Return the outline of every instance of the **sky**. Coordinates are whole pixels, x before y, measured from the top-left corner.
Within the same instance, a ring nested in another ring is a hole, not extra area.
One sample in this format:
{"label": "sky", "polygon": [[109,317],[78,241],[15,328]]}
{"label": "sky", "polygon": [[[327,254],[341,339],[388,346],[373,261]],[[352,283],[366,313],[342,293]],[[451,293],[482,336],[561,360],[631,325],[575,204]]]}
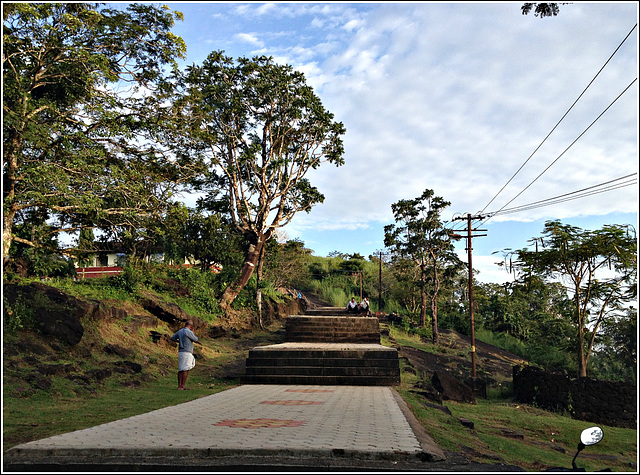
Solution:
{"label": "sky", "polygon": [[[638,2],[577,2],[560,6],[559,16],[542,18],[520,13],[522,3],[340,2],[247,3],[237,2],[181,2],[166,4],[185,15],[171,31],[186,41],[187,57],[183,65],[200,64],[211,52],[221,50],[233,58],[267,55],[302,72],[327,110],[346,126],[344,166],[326,164],[306,175],[326,198],[308,213],[298,214],[283,231],[286,238],[299,239],[319,257],[335,251],[369,256],[385,250],[383,226],[394,223],[391,205],[400,200],[418,198],[426,188],[451,203],[441,214],[448,228],[466,230],[466,216],[491,215],[472,223],[487,235],[473,239],[473,265],[481,282],[505,282],[512,277],[498,265],[504,250],[528,247],[527,241],[542,234],[545,221],[554,219],[585,229],[598,229],[607,224],[631,224],[637,228],[638,192],[638,52]],[[465,242],[459,242],[455,247],[466,263]]]}

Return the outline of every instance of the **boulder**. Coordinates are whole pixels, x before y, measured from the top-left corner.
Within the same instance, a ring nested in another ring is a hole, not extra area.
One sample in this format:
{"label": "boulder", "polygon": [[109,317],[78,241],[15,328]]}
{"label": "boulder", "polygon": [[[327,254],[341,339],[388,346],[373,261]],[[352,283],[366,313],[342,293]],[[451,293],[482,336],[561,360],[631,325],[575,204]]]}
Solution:
{"label": "boulder", "polygon": [[198,329],[207,328],[207,323],[203,320],[199,318],[191,316],[175,303],[163,301],[158,295],[151,292],[143,292],[141,298],[140,302],[144,309],[159,319],[169,324],[172,329],[176,331],[182,327],[187,320],[192,320],[194,324],[194,330],[197,334]]}
{"label": "boulder", "polygon": [[476,404],[476,400],[471,388],[444,372],[435,371],[431,380],[433,385],[441,394],[444,400],[450,400],[460,402]]}
{"label": "boulder", "polygon": [[28,285],[8,284],[3,285],[4,295],[9,306],[28,305],[33,310],[32,319],[29,323],[36,330],[45,335],[53,336],[71,345],[75,345],[80,342],[85,331],[80,321],[80,317],[95,310],[94,305],[80,300],[55,288],[35,282]]}

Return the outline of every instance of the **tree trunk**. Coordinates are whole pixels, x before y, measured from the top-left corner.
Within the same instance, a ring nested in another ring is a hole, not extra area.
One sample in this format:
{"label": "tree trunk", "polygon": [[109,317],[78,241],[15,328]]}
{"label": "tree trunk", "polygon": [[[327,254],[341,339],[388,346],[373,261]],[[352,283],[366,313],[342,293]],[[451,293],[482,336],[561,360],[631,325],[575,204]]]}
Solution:
{"label": "tree trunk", "polygon": [[575,302],[576,308],[577,317],[578,335],[578,353],[577,357],[578,365],[578,377],[587,377],[587,363],[585,355],[584,342],[585,335],[584,330],[584,320],[580,305],[580,295],[579,290],[576,290]]}
{"label": "tree trunk", "polygon": [[437,266],[438,265],[434,264],[434,275],[433,284],[434,286],[431,300],[432,318],[432,340],[434,345],[439,345],[438,319],[438,309],[437,300],[439,289],[439,278],[437,270]]}
{"label": "tree trunk", "polygon": [[237,280],[226,288],[221,297],[220,306],[224,311],[230,310],[231,305],[238,295],[246,285],[253,273],[258,263],[263,244],[263,237],[259,237],[255,243],[250,243],[248,253],[242,266],[240,275]]}
{"label": "tree trunk", "polygon": [[421,291],[421,309],[420,322],[420,326],[423,327],[426,325],[426,317],[427,297],[426,292],[424,288],[422,288]]}
{"label": "tree trunk", "polygon": [[256,295],[257,313],[258,325],[260,329],[264,329],[263,321],[262,302],[262,289],[261,285],[262,281],[263,268],[264,246],[262,246],[259,256],[256,275],[257,279],[256,284]]}
{"label": "tree trunk", "polygon": [[12,230],[13,222],[16,214],[14,210],[10,208],[3,216],[3,233],[2,237],[3,255],[3,268],[6,266],[9,260],[9,254],[11,245],[13,241]]}

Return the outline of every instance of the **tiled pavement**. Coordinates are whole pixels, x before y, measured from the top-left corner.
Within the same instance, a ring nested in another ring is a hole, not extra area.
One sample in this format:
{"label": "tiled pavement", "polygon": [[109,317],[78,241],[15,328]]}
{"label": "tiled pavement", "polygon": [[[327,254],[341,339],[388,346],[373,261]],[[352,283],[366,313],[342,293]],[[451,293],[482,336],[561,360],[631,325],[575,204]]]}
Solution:
{"label": "tiled pavement", "polygon": [[213,471],[278,469],[330,470],[367,468],[371,470],[407,465],[417,468],[445,459],[444,454],[413,420],[401,399],[391,387],[361,386],[244,385],[186,403],[90,428],[31,442],[14,447],[4,454],[3,467],[9,471],[32,471],[35,467],[41,471],[92,471],[136,469],[160,471],[187,468],[191,471],[204,470]]}

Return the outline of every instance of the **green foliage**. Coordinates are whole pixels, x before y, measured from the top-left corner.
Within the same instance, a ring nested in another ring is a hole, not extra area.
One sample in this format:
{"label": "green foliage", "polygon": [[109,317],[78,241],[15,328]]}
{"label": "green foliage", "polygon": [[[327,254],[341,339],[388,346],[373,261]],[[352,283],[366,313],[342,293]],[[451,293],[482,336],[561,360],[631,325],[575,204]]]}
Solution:
{"label": "green foliage", "polygon": [[[392,252],[395,258],[403,263],[406,273],[406,264],[411,263],[419,272],[413,282],[420,291],[421,325],[425,326],[427,310],[425,303],[429,297],[434,343],[438,338],[438,298],[441,285],[448,276],[455,274],[454,268],[460,265],[448,232],[441,221],[441,212],[451,204],[440,197],[434,196],[433,190],[426,189],[421,196],[411,200],[401,200],[391,205],[396,223],[384,227],[385,236],[384,243]],[[453,269],[447,271],[447,266]]]}
{"label": "green foliage", "polygon": [[35,248],[45,248],[52,233],[74,232],[81,227],[101,226],[105,230],[138,230],[155,221],[166,208],[167,198],[185,176],[179,164],[166,159],[164,142],[158,140],[159,129],[171,127],[175,122],[160,105],[162,98],[153,94],[120,94],[108,83],[127,82],[135,93],[140,89],[157,92],[163,84],[165,68],[177,66],[176,57],[183,57],[185,42],[168,31],[178,16],[150,5],[128,5],[125,11],[88,3],[45,3],[9,3],[3,6],[3,227],[3,259],[6,264],[16,231],[12,227],[25,222],[27,213],[47,213],[51,227],[47,234],[28,235],[26,244]]}
{"label": "green foliage", "polygon": [[34,307],[30,303],[26,303],[20,296],[13,305],[9,304],[3,295],[3,330],[10,335],[25,329],[32,329],[35,315]]}
{"label": "green foliage", "polygon": [[566,3],[524,3],[521,8],[522,14],[526,15],[533,11],[535,16],[541,18],[555,16],[557,16],[559,9],[560,4],[564,5]]}
{"label": "green foliage", "polygon": [[[578,366],[578,377],[586,377],[589,358],[594,348],[599,327],[606,321],[620,314],[625,304],[634,301],[637,297],[637,243],[635,229],[629,225],[606,225],[602,229],[591,231],[564,224],[556,220],[546,222],[542,237],[532,239],[530,242],[535,245],[535,250],[521,249],[510,254],[510,261],[519,274],[520,281],[525,286],[533,274],[548,280],[559,279],[566,283],[571,294],[572,308],[570,317],[575,333],[574,344]],[[603,270],[614,271],[612,278],[602,274]],[[512,262],[513,255],[517,259]]]}
{"label": "green foliage", "polygon": [[108,278],[110,285],[123,290],[133,295],[136,295],[142,285],[150,284],[152,277],[152,266],[145,262],[134,260],[129,260],[123,267],[122,272],[114,276]]}
{"label": "green foliage", "polygon": [[575,370],[576,365],[570,353],[563,349],[547,344],[541,341],[535,341],[527,342],[506,333],[489,331],[481,327],[476,326],[475,333],[476,338],[484,342],[511,352],[525,359],[550,371]]}
{"label": "green foliage", "polygon": [[277,229],[289,223],[297,212],[307,212],[325,198],[304,176],[325,162],[338,166],[344,164],[342,136],[345,132],[343,124],[335,121],[333,115],[325,109],[319,98],[307,84],[304,75],[288,65],[277,65],[271,57],[240,58],[236,61],[215,50],[199,65],[193,65],[175,82],[184,86],[180,97],[175,101],[176,115],[187,117],[189,125],[185,130],[190,134],[183,143],[193,156],[202,157],[209,167],[199,184],[202,191],[208,193],[208,198],[215,201],[220,194],[227,198],[231,220],[247,242],[245,261],[239,276],[222,295],[222,306],[228,307],[247,283],[263,252],[263,247]]}

